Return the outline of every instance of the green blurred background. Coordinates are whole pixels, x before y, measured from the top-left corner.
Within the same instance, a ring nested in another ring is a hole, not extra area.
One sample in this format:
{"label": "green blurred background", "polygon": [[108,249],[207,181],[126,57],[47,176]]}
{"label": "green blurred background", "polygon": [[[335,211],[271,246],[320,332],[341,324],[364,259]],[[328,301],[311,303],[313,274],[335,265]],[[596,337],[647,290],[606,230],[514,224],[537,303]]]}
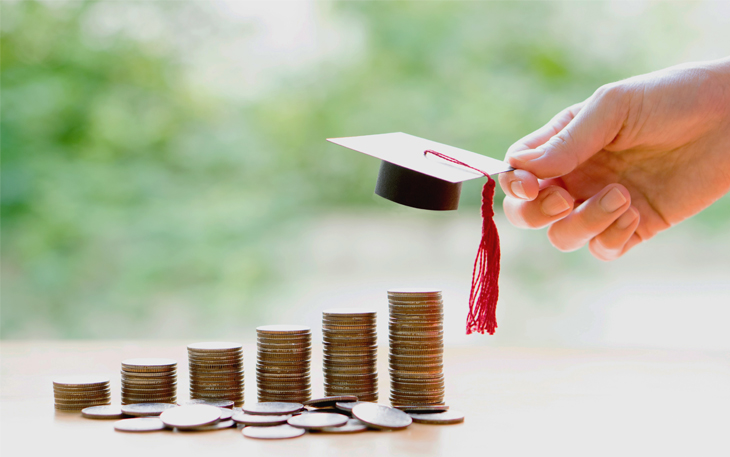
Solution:
{"label": "green blurred background", "polygon": [[371,304],[381,309],[385,288],[397,283],[439,285],[449,301],[450,340],[455,344],[630,345],[730,348],[730,339],[716,322],[728,321],[730,296],[730,203],[727,197],[696,217],[611,265],[594,260],[585,250],[563,255],[550,247],[543,232],[518,231],[497,215],[505,246],[498,336],[463,338],[463,325],[472,263],[478,242],[480,181],[466,184],[458,213],[436,214],[397,207],[372,195],[378,162],[326,142],[324,138],[401,131],[502,158],[508,146],[567,106],[584,99],[602,84],[686,61],[719,58],[730,54],[730,8],[727,2],[194,2],[1,2],[2,277],[1,338],[247,338],[259,323],[302,321],[316,326],[321,307]]}

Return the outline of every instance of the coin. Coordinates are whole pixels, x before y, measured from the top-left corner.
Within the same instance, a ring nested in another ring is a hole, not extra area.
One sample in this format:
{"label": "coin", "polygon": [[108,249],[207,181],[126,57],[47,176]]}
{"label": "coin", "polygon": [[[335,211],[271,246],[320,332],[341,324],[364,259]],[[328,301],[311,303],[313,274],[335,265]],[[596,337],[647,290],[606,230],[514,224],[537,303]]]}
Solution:
{"label": "coin", "polygon": [[233,420],[227,419],[229,420],[221,420],[212,424],[197,427],[183,428],[184,429],[177,428],[174,430],[184,432],[194,432],[213,431],[231,428],[237,424]]}
{"label": "coin", "polygon": [[363,432],[367,430],[368,428],[366,424],[357,419],[349,419],[346,424],[341,426],[335,427],[325,427],[314,431],[318,432],[327,433],[332,433],[343,434]]}
{"label": "coin", "polygon": [[99,387],[108,386],[110,380],[107,376],[88,375],[83,376],[70,376],[58,378],[53,380],[54,387],[76,388],[84,390],[91,387]]}
{"label": "coin", "polygon": [[454,411],[445,411],[447,412],[429,413],[409,413],[413,421],[413,422],[425,424],[440,425],[454,424],[464,422],[465,417],[464,414]]}
{"label": "coin", "polygon": [[284,439],[295,438],[304,435],[305,431],[306,430],[294,427],[287,424],[263,427],[255,426],[247,426],[242,430],[242,434],[247,438],[264,439]]}
{"label": "coin", "polygon": [[319,408],[326,407],[334,406],[338,402],[355,402],[358,400],[356,396],[352,395],[346,395],[344,396],[331,396],[318,398],[310,400],[304,403],[305,406],[311,406]]}
{"label": "coin", "polygon": [[249,414],[260,415],[282,415],[294,413],[303,409],[304,405],[300,403],[290,402],[261,402],[257,403],[245,404],[242,408],[243,411]]}
{"label": "coin", "polygon": [[312,332],[310,328],[306,326],[296,325],[266,325],[264,326],[260,326],[256,328],[257,333],[276,334],[296,334],[307,333]]}
{"label": "coin", "polygon": [[435,413],[444,412],[449,410],[449,406],[445,405],[410,405],[406,406],[393,406],[407,413]]}
{"label": "coin", "polygon": [[344,415],[335,413],[303,413],[303,414],[291,417],[287,421],[288,424],[295,427],[306,429],[319,429],[329,427],[336,427],[341,426],[347,423],[348,417]]}
{"label": "coin", "polygon": [[342,402],[337,402],[335,405],[336,408],[343,411],[352,413],[352,408],[357,405],[363,403],[367,403],[363,401],[344,401]]}
{"label": "coin", "polygon": [[221,410],[221,414],[220,421],[222,421],[232,419],[232,417],[234,413],[232,409],[228,408],[220,408]]}
{"label": "coin", "polygon": [[207,405],[192,405],[188,406],[180,406],[169,409],[163,412],[160,416],[160,420],[167,426],[181,429],[199,427],[213,423],[219,420],[221,416],[220,408]]}
{"label": "coin", "polygon": [[228,351],[226,352],[235,351],[242,351],[242,345],[238,343],[226,342],[201,342],[199,343],[194,343],[187,346],[188,351],[197,352],[202,352],[206,353],[209,352]]}
{"label": "coin", "polygon": [[292,415],[256,415],[240,412],[238,412],[233,415],[232,419],[236,422],[244,425],[259,426],[269,426],[285,424]]}
{"label": "coin", "polygon": [[148,432],[164,430],[166,426],[159,418],[145,417],[143,418],[139,418],[125,419],[115,422],[114,427],[116,431],[127,432]]}
{"label": "coin", "polygon": [[100,406],[93,406],[82,409],[82,416],[86,418],[95,419],[120,419],[124,417],[124,415],[120,407],[115,405],[102,405]]}
{"label": "coin", "polygon": [[369,426],[375,428],[383,430],[395,430],[404,429],[412,423],[411,417],[407,414],[399,410],[381,405],[370,403],[362,403],[355,406],[352,410],[353,416]]}
{"label": "coin", "polygon": [[221,399],[221,400],[194,399],[193,399],[182,402],[181,406],[186,406],[202,404],[222,408],[230,408],[234,406],[234,402],[230,400]]}
{"label": "coin", "polygon": [[177,404],[165,403],[138,403],[136,404],[128,404],[121,407],[122,412],[127,415],[140,417],[149,416],[158,416],[163,412],[169,409],[177,407]]}
{"label": "coin", "polygon": [[134,358],[125,360],[122,363],[122,367],[127,371],[140,371],[144,372],[153,371],[168,371],[175,370],[177,366],[177,362],[173,359],[161,358]]}

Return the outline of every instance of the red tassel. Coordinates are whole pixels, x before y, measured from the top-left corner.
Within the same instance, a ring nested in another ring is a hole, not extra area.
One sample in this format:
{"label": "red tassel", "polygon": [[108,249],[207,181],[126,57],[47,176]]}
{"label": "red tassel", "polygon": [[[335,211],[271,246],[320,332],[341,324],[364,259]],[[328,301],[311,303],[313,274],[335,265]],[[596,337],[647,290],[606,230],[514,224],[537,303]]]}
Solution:
{"label": "red tassel", "polygon": [[485,184],[482,191],[482,205],[481,210],[483,221],[481,241],[474,265],[466,328],[467,335],[475,332],[482,333],[486,330],[491,336],[497,328],[496,315],[496,308],[499,292],[498,282],[500,269],[500,259],[501,255],[499,237],[494,220],[493,201],[496,183],[488,174],[471,166],[451,157],[435,151],[427,150],[424,154],[431,154],[455,164],[461,165],[484,174],[488,180]]}

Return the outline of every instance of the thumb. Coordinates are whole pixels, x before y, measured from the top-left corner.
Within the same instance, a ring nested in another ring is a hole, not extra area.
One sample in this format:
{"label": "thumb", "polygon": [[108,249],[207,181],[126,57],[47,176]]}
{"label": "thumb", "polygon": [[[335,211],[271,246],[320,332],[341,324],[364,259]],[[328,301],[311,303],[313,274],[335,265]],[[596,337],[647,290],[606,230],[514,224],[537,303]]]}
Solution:
{"label": "thumb", "polygon": [[581,108],[569,122],[565,123],[565,116],[556,116],[551,123],[555,122],[558,124],[543,127],[542,131],[551,129],[556,132],[553,136],[542,135],[543,144],[532,144],[532,149],[525,149],[508,153],[509,164],[518,169],[529,171],[539,178],[546,179],[559,177],[569,173],[613,141],[620,131],[628,108],[623,88],[617,86],[605,86],[597,90],[592,97],[585,101]]}

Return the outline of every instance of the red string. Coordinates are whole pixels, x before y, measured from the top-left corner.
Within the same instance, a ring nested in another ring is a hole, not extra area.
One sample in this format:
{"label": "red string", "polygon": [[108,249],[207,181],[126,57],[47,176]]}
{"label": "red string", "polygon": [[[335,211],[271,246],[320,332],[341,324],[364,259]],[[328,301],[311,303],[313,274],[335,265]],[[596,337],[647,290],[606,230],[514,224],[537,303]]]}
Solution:
{"label": "red string", "polygon": [[425,150],[424,155],[431,154],[449,162],[468,168],[483,174],[488,180],[485,184],[482,191],[482,203],[481,210],[483,221],[481,241],[474,265],[469,304],[469,313],[467,317],[466,329],[467,335],[475,332],[482,333],[486,330],[491,336],[497,328],[496,315],[496,307],[499,293],[500,249],[499,237],[494,220],[493,202],[495,189],[495,181],[485,172],[447,155],[431,150]]}

